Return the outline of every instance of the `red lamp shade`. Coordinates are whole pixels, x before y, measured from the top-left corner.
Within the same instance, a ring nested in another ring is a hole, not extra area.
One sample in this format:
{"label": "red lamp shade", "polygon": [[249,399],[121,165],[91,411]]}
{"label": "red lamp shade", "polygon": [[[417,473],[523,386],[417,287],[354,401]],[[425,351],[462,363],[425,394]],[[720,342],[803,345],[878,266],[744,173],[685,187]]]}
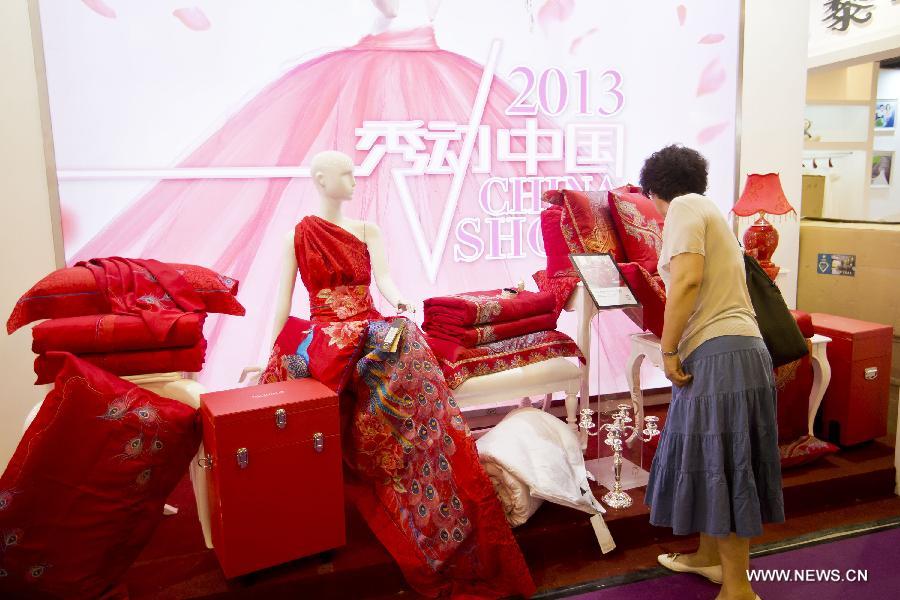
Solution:
{"label": "red lamp shade", "polygon": [[765,213],[779,215],[796,212],[787,199],[782,188],[778,174],[770,173],[767,174],[752,174],[748,175],[743,193],[732,210],[737,216],[750,216],[758,213],[759,217],[743,236],[745,251],[757,258],[763,268],[774,281],[781,267],[772,263],[771,258],[777,246],[779,237],[777,231],[764,217]]}

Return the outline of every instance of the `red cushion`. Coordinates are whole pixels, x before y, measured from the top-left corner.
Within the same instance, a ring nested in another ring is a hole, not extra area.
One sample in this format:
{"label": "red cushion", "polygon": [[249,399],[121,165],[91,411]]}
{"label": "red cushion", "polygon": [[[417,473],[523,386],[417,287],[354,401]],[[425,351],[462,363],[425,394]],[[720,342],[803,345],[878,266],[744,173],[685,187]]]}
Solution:
{"label": "red cushion", "polygon": [[811,338],[815,334],[812,321],[812,318],[810,314],[806,312],[797,310],[790,310],[791,314],[793,315],[802,334],[806,338]]}
{"label": "red cushion", "polygon": [[567,335],[558,331],[543,331],[471,348],[466,348],[450,342],[433,338],[428,338],[429,345],[440,364],[448,385],[455,389],[469,378],[503,371],[557,357],[582,357],[576,343]]}
{"label": "red cushion", "polygon": [[[7,322],[7,332],[11,333],[27,323],[43,319],[83,316],[106,312],[106,307],[93,275],[87,267],[69,267],[54,271],[39,281],[19,299]],[[206,307],[206,312],[239,315],[245,314],[244,308],[234,297],[238,289],[238,282],[202,266],[172,263],[172,265],[201,297]]]}
{"label": "red cushion", "polygon": [[546,202],[553,205],[557,205],[561,206],[563,202],[563,190],[546,190],[542,195],[542,201]]}
{"label": "red cushion", "polygon": [[657,275],[652,275],[640,264],[633,262],[618,264],[622,274],[638,301],[642,306],[642,319],[635,320],[633,311],[626,311],[626,313],[637,325],[661,338],[663,329],[666,294],[661,278]]}
{"label": "red cushion", "polygon": [[640,263],[650,274],[656,274],[659,255],[662,243],[663,218],[651,200],[644,196],[639,188],[634,186],[625,186],[608,192],[609,206],[617,235],[624,248],[625,261]]}
{"label": "red cushion", "polygon": [[275,341],[266,367],[259,377],[259,383],[273,383],[303,377],[311,377],[338,392],[345,387],[356,365],[356,358],[368,335],[368,320],[323,322],[312,322],[289,316]]}
{"label": "red cushion", "polygon": [[626,255],[616,232],[605,192],[583,192],[566,189],[563,193],[563,212],[560,224],[563,236],[571,253],[611,253],[617,263],[623,261]]}
{"label": "red cushion", "polygon": [[532,276],[540,291],[547,292],[552,294],[555,302],[554,309],[555,314],[559,315],[565,306],[572,292],[580,281],[580,278],[576,276],[564,276],[550,277],[547,272],[542,270],[535,273]]}
{"label": "red cushion", "polygon": [[832,444],[807,435],[805,435],[791,443],[779,446],[781,458],[781,465],[783,469],[804,465],[815,461],[826,455],[837,452],[839,448]]}
{"label": "red cushion", "polygon": [[260,384],[274,383],[309,376],[308,354],[299,357],[296,353],[300,345],[305,341],[311,330],[311,325],[309,321],[289,316],[282,329],[275,341],[266,367],[260,375],[259,380]]}
{"label": "red cushion", "polygon": [[811,359],[807,356],[777,368],[774,372],[777,392],[777,415],[778,437],[779,443],[786,443],[796,439],[808,433],[808,420],[809,396],[812,388],[813,374]]}
{"label": "red cushion", "polygon": [[7,575],[0,580],[0,597],[33,597],[40,593],[69,598],[98,598],[114,587],[150,539],[163,513],[164,501],[184,475],[201,439],[194,409],[180,402],[160,397],[97,368],[69,354],[52,353],[61,368],[56,383],[17,448],[0,482],[0,532],[15,532],[15,544],[7,537],[1,564]]}
{"label": "red cushion", "polygon": [[574,268],[569,257],[570,251],[562,232],[560,223],[563,211],[561,206],[550,206],[542,211],[540,218],[545,253],[547,258],[547,272],[552,277],[575,275]]}

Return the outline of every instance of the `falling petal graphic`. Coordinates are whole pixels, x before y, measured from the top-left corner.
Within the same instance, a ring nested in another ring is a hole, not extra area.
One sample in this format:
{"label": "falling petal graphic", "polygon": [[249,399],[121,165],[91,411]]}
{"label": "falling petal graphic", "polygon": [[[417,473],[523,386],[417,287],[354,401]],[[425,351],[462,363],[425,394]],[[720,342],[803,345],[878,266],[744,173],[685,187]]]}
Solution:
{"label": "falling petal graphic", "polygon": [[722,42],[726,37],[722,34],[708,34],[699,40],[698,44],[716,44]]}
{"label": "falling petal graphic", "polygon": [[191,7],[189,8],[182,8],[175,10],[172,14],[182,22],[188,28],[195,31],[203,31],[207,30],[211,27],[211,23],[201,9],[197,7]]}
{"label": "falling petal graphic", "polygon": [[687,10],[686,6],[682,4],[683,5],[678,5],[676,9],[678,17],[679,23],[682,26],[684,26],[686,20]]}
{"label": "falling petal graphic", "polygon": [[580,36],[573,40],[570,46],[569,53],[574,55],[583,41],[587,38],[597,33],[600,29],[596,28],[592,28]]}
{"label": "falling petal graphic", "polygon": [[537,19],[542,29],[546,31],[551,23],[555,22],[564,21],[570,17],[574,9],[574,0],[548,0],[541,8],[538,13]]}
{"label": "falling petal graphic", "polygon": [[717,58],[707,65],[701,76],[696,95],[700,96],[712,93],[718,90],[724,83],[726,79],[726,72]]}
{"label": "falling petal graphic", "polygon": [[102,0],[82,0],[83,4],[96,13],[104,17],[112,19],[117,17],[115,10],[109,6]]}
{"label": "falling petal graphic", "polygon": [[705,144],[713,140],[726,130],[729,126],[729,122],[723,122],[718,124],[707,127],[700,131],[697,136],[697,140],[699,144]]}

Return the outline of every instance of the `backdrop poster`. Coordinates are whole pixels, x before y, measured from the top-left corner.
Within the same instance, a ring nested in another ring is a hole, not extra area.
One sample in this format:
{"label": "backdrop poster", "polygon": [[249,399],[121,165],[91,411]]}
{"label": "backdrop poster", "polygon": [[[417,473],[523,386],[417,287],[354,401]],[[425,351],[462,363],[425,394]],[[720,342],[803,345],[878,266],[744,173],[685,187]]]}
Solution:
{"label": "backdrop poster", "polygon": [[[233,386],[243,366],[264,363],[273,336],[271,322],[281,263],[293,224],[316,210],[318,200],[309,176],[309,161],[317,151],[335,149],[353,156],[357,177],[356,195],[346,208],[349,216],[378,222],[384,233],[392,274],[404,294],[417,302],[436,294],[492,289],[523,279],[534,289],[531,275],[545,265],[540,230],[541,192],[558,187],[601,190],[636,181],[645,156],[673,141],[698,148],[710,161],[710,195],[725,212],[733,204],[740,1],[502,0],[400,0],[397,18],[387,19],[371,0],[267,1],[215,0],[133,2],[126,0],[41,1],[40,5],[67,261],[117,255],[202,264],[239,280],[247,317],[211,317],[206,325],[210,348],[202,380],[214,389]],[[623,370],[633,326],[618,310],[603,314],[597,323],[601,393],[625,389]],[[298,283],[293,314],[304,316],[308,309],[305,289]],[[647,372],[645,384],[661,383],[660,376]]]}

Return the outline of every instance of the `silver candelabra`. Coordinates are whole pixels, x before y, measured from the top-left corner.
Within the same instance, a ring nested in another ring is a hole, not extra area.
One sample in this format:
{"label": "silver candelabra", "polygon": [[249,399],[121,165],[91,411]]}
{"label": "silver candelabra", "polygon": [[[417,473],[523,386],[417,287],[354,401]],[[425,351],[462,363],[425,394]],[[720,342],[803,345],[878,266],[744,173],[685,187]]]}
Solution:
{"label": "silver candelabra", "polygon": [[603,442],[612,448],[613,452],[614,482],[614,488],[602,497],[603,502],[615,510],[632,506],[632,498],[621,488],[622,458],[623,444],[626,438],[630,440],[637,434],[643,442],[647,442],[661,433],[658,427],[659,416],[645,416],[643,430],[636,430],[635,426],[628,424],[633,422],[630,412],[632,407],[626,404],[619,404],[616,411],[612,415],[612,422],[601,425],[597,433],[590,430],[598,428],[593,417],[596,412],[588,408],[582,409],[580,413],[579,428],[586,432],[589,436],[597,436],[602,431],[606,430],[606,438]]}

